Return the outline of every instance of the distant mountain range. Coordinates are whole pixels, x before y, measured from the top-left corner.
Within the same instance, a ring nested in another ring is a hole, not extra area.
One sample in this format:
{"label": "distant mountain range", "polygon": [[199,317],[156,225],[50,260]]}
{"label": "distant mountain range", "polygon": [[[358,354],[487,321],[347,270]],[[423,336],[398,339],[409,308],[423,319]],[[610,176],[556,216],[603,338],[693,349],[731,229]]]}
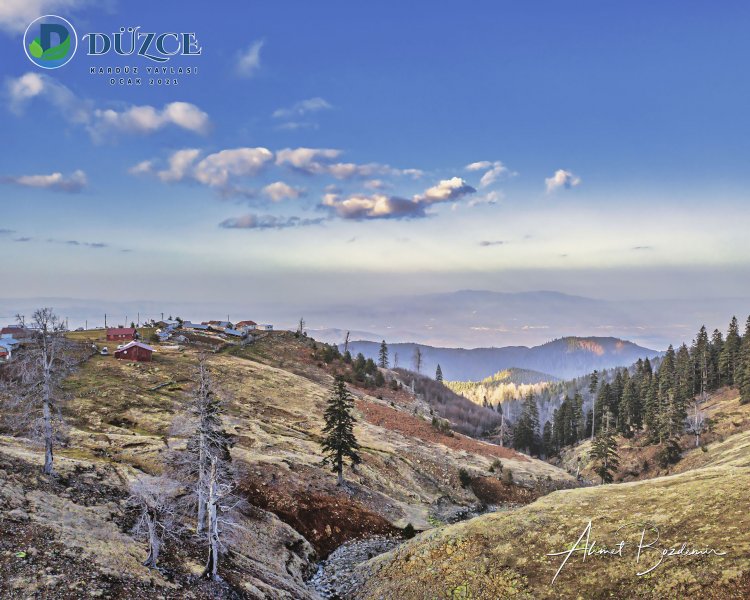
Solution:
{"label": "distant mountain range", "polygon": [[[415,349],[419,346],[422,356],[422,373],[433,376],[439,363],[445,380],[462,381],[478,381],[507,369],[523,369],[551,375],[560,379],[569,379],[585,375],[593,371],[621,366],[629,366],[641,358],[658,356],[660,352],[613,337],[563,337],[535,347],[515,346],[496,348],[444,348],[412,343],[397,343],[388,345],[391,366],[398,356],[398,366],[413,369]],[[348,344],[353,356],[360,352],[366,357],[377,360],[380,343],[367,341],[355,341]]]}

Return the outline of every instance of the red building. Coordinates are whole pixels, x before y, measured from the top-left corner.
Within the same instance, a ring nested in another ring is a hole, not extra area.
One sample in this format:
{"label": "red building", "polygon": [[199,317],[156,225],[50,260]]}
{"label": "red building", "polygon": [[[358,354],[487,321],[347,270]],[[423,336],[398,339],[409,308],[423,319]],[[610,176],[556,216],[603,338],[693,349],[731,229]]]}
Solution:
{"label": "red building", "polygon": [[130,341],[135,340],[136,333],[136,329],[132,328],[108,328],[107,331],[107,341]]}
{"label": "red building", "polygon": [[154,349],[147,345],[140,342],[131,342],[122,348],[116,351],[114,355],[116,359],[131,360],[141,362],[148,362],[152,360],[152,356]]}

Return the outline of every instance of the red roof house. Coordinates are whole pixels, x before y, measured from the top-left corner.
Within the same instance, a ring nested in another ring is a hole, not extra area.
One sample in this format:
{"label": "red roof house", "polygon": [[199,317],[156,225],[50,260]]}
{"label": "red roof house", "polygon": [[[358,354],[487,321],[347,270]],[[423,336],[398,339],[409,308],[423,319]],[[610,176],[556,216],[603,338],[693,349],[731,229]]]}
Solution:
{"label": "red roof house", "polygon": [[131,360],[141,362],[148,362],[152,360],[153,348],[140,342],[134,341],[117,350],[114,355],[116,359]]}
{"label": "red roof house", "polygon": [[257,323],[251,320],[245,320],[239,322],[235,324],[235,329],[239,330],[245,328],[250,329],[254,329],[257,327]]}
{"label": "red roof house", "polygon": [[110,341],[135,340],[136,333],[136,329],[132,328],[107,328],[107,340]]}

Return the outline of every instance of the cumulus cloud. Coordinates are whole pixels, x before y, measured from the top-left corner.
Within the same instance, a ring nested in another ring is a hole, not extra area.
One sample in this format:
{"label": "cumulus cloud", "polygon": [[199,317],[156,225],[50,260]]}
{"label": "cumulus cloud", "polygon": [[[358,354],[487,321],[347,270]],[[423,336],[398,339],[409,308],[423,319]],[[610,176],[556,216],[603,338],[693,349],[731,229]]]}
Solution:
{"label": "cumulus cloud", "polygon": [[501,161],[480,161],[471,163],[464,168],[469,171],[485,171],[480,180],[479,186],[482,188],[490,186],[502,177],[510,173],[508,169]]}
{"label": "cumulus cloud", "polygon": [[229,149],[208,155],[197,164],[194,169],[194,176],[196,180],[207,185],[217,187],[227,184],[230,176],[250,176],[255,175],[263,169],[267,164],[273,160],[273,153],[268,149],[261,147],[252,148],[248,147]]}
{"label": "cumulus cloud", "polygon": [[326,219],[320,218],[303,218],[295,216],[287,217],[282,217],[271,215],[262,215],[249,214],[238,217],[227,219],[219,224],[220,227],[228,229],[255,229],[259,230],[276,229],[282,229],[321,224]]}
{"label": "cumulus cloud", "polygon": [[226,195],[254,195],[254,193],[231,185],[231,180],[236,177],[255,176],[273,161],[273,153],[264,147],[243,147],[228,149],[207,155],[201,159],[201,150],[193,148],[189,148],[176,151],[168,159],[168,168],[158,170],[152,161],[143,161],[130,168],[129,173],[136,175],[149,174],[156,175],[162,182],[194,181],[220,190]]}
{"label": "cumulus cloud", "polygon": [[279,181],[266,185],[262,190],[264,194],[275,202],[276,202],[286,199],[295,199],[301,197],[304,193],[303,189],[293,187],[281,181]]}
{"label": "cumulus cloud", "polygon": [[17,78],[9,79],[6,84],[7,94],[11,111],[19,115],[23,113],[27,104],[37,98],[46,101],[58,111],[68,122],[85,127],[94,140],[100,140],[109,133],[115,132],[124,133],[149,134],[169,126],[177,127],[190,132],[205,134],[210,128],[209,115],[191,103],[177,101],[166,104],[160,109],[149,105],[131,106],[119,109],[95,107],[92,102],[78,98],[71,90],[48,75],[29,72]]}
{"label": "cumulus cloud", "polygon": [[354,220],[387,219],[401,219],[422,218],[427,216],[426,208],[433,204],[458,200],[464,196],[477,191],[460,178],[456,177],[451,179],[441,181],[421,194],[414,195],[411,199],[380,193],[366,194],[353,194],[346,196],[336,193],[328,193],[324,195],[321,206],[332,211],[335,215],[343,219]]}
{"label": "cumulus cloud", "polygon": [[468,207],[473,207],[485,204],[486,205],[494,205],[498,203],[504,197],[502,193],[494,190],[477,197],[471,199],[468,203]]}
{"label": "cumulus cloud", "polygon": [[81,170],[75,170],[69,177],[65,177],[62,173],[56,172],[46,175],[38,175],[8,176],[0,178],[0,182],[7,184],[12,184],[24,187],[47,189],[54,191],[72,193],[80,192],[87,185],[87,179],[85,173]]}
{"label": "cumulus cloud", "polygon": [[546,189],[549,194],[561,188],[568,189],[577,186],[581,183],[581,179],[568,170],[558,169],[552,177],[545,178]]}
{"label": "cumulus cloud", "polygon": [[327,194],[323,197],[322,206],[331,210],[340,218],[354,220],[416,218],[425,216],[423,204],[412,200],[381,194],[366,195],[362,194],[356,194],[345,197],[335,194]]}
{"label": "cumulus cloud", "polygon": [[262,39],[254,42],[245,50],[240,53],[237,60],[236,68],[239,75],[243,77],[251,77],[257,73],[261,66],[261,59],[260,52],[265,43]]}
{"label": "cumulus cloud", "polygon": [[106,130],[110,129],[122,132],[130,132],[148,134],[171,125],[193,132],[203,134],[207,133],[210,127],[210,120],[208,114],[191,103],[183,102],[172,102],[167,104],[160,110],[150,105],[132,106],[121,111],[110,109],[102,110],[98,109],[93,112],[93,118],[92,129],[97,130]]}
{"label": "cumulus cloud", "polygon": [[408,175],[413,177],[421,176],[422,172],[416,169],[409,169],[399,170],[384,164],[376,163],[359,164],[348,162],[340,162],[341,150],[328,148],[314,148],[300,147],[294,149],[288,148],[277,151],[276,156],[276,164],[290,168],[295,171],[310,175],[328,175],[340,180],[346,180],[356,178],[369,178],[381,175]]}
{"label": "cumulus cloud", "polygon": [[318,112],[322,110],[327,110],[332,108],[331,104],[321,97],[316,97],[303,100],[298,102],[289,107],[276,109],[272,116],[279,119],[290,119],[296,117],[301,117],[311,113]]}
{"label": "cumulus cloud", "polygon": [[427,204],[455,201],[462,197],[476,192],[476,189],[471,186],[464,180],[458,177],[454,177],[450,179],[442,180],[436,185],[426,190],[423,194],[415,196],[415,202]]}

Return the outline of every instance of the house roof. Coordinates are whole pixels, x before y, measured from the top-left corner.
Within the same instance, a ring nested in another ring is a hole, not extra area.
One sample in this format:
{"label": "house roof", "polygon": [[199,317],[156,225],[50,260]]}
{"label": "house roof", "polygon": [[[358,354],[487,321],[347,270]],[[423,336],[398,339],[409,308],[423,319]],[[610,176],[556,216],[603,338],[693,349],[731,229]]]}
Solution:
{"label": "house roof", "polygon": [[20,344],[19,340],[16,340],[11,337],[0,338],[0,347],[3,347],[11,349]]}
{"label": "house roof", "polygon": [[244,337],[245,333],[234,329],[230,329],[228,328],[223,332],[226,334],[239,337]]}
{"label": "house roof", "polygon": [[116,351],[116,352],[121,352],[130,348],[135,347],[139,347],[147,350],[152,352],[156,352],[156,350],[150,346],[141,342],[136,341],[132,341]]}
{"label": "house roof", "polygon": [[118,335],[125,335],[129,334],[131,335],[137,333],[135,328],[107,328],[107,334]]}
{"label": "house roof", "polygon": [[208,329],[208,325],[200,324],[189,322],[184,322],[183,324],[183,328],[193,329],[204,330]]}
{"label": "house roof", "polygon": [[245,326],[257,326],[257,323],[251,320],[244,320],[235,324],[236,329],[237,328]]}

